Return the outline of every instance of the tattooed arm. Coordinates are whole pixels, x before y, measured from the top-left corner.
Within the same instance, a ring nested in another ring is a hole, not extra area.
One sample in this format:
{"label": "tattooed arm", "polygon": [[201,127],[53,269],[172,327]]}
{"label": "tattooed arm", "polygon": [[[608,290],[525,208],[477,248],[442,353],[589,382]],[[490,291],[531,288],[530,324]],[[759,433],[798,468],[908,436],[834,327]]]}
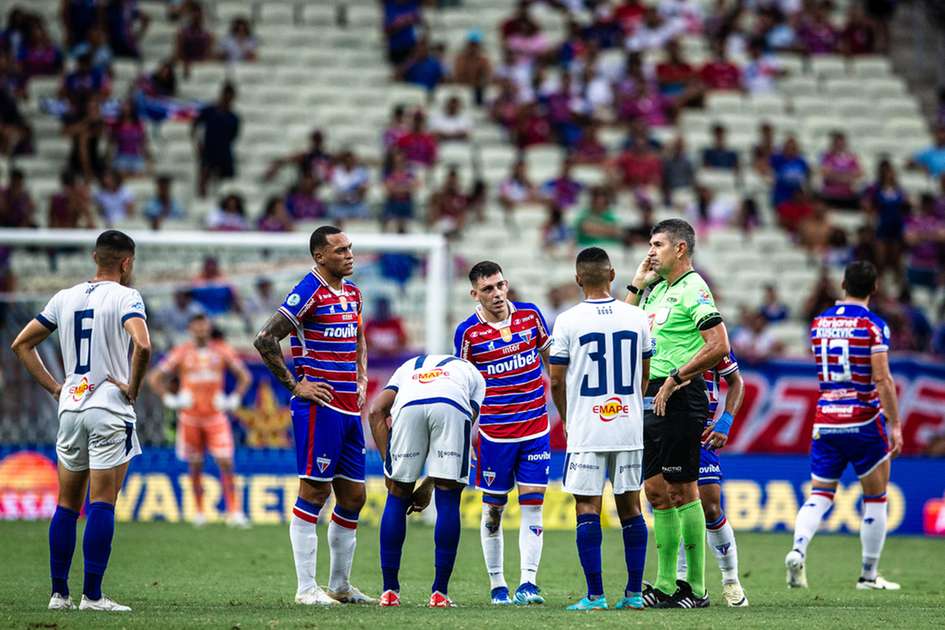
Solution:
{"label": "tattooed arm", "polygon": [[285,338],[293,331],[293,325],[285,316],[277,311],[257,334],[254,340],[254,346],[270,371],[294,396],[324,405],[330,403],[332,396],[332,388],[328,383],[311,381],[304,379],[297,381],[285,362],[280,343]]}

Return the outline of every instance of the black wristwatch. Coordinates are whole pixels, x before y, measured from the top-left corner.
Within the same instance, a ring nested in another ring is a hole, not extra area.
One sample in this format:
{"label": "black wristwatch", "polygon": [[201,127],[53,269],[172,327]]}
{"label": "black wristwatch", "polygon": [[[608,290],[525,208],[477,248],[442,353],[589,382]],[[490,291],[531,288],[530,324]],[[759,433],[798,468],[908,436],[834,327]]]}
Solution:
{"label": "black wristwatch", "polygon": [[635,294],[639,294],[643,291],[632,284],[628,284],[626,288],[632,294],[637,295]]}
{"label": "black wristwatch", "polygon": [[675,368],[670,371],[669,375],[677,385],[682,385],[684,381],[683,381],[679,375],[679,369]]}

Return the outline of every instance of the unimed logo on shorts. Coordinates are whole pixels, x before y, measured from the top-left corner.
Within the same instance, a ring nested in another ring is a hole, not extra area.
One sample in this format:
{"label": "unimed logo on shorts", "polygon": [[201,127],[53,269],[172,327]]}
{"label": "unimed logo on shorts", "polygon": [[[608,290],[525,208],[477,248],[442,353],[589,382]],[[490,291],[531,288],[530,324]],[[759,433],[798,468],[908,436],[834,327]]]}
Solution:
{"label": "unimed logo on shorts", "polygon": [[620,416],[625,416],[629,414],[629,406],[623,404],[619,397],[612,397],[602,404],[593,406],[592,412],[598,414],[601,422],[609,422]]}

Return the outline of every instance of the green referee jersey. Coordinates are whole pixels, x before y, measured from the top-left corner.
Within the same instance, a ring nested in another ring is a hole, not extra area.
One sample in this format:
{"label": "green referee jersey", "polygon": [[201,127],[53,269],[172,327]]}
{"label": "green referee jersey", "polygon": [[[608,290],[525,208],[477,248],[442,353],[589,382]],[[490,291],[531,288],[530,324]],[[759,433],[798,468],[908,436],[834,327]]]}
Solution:
{"label": "green referee jersey", "polygon": [[680,368],[688,362],[705,343],[699,331],[710,328],[722,321],[710,290],[700,275],[691,269],[669,285],[664,279],[653,285],[644,299],[642,307],[649,317],[652,342],[654,346],[650,366],[650,378],[666,378],[672,369]]}

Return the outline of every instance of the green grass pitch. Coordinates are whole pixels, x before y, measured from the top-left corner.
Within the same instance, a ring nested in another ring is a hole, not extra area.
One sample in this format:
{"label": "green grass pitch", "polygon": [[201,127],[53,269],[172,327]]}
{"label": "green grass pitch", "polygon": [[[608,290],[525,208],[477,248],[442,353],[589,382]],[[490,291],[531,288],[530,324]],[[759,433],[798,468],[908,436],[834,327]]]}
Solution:
{"label": "green grass pitch", "polygon": [[[742,578],[752,607],[731,610],[721,605],[719,574],[712,557],[706,571],[714,606],[707,610],[565,612],[564,607],[583,595],[583,580],[571,531],[547,531],[539,580],[548,602],[542,607],[495,609],[488,604],[488,585],[476,530],[464,530],[450,594],[459,607],[452,610],[423,609],[432,579],[432,527],[409,526],[401,576],[403,608],[349,607],[330,609],[297,606],[292,602],[295,584],[287,527],[263,526],[239,532],[216,525],[197,530],[186,524],[119,523],[104,592],[134,609],[129,615],[45,611],[49,593],[46,523],[0,523],[0,628],[371,628],[375,630],[404,627],[495,628],[603,627],[796,628],[944,628],[945,620],[945,541],[893,536],[887,542],[881,566],[885,577],[903,583],[902,592],[863,592],[853,589],[859,566],[859,540],[853,536],[821,536],[812,543],[808,571],[811,589],[789,591],[784,584],[783,558],[790,540],[785,534],[739,534],[738,539]],[[376,597],[380,588],[377,529],[361,528],[352,582]],[[613,604],[625,584],[621,536],[614,530],[605,530],[603,555],[607,595]],[[506,531],[506,575],[514,588],[518,575],[517,531]],[[319,581],[324,584],[329,564],[324,525],[320,526]],[[74,600],[81,592],[81,531],[71,581]],[[655,557],[651,538],[646,576],[655,575]]]}

